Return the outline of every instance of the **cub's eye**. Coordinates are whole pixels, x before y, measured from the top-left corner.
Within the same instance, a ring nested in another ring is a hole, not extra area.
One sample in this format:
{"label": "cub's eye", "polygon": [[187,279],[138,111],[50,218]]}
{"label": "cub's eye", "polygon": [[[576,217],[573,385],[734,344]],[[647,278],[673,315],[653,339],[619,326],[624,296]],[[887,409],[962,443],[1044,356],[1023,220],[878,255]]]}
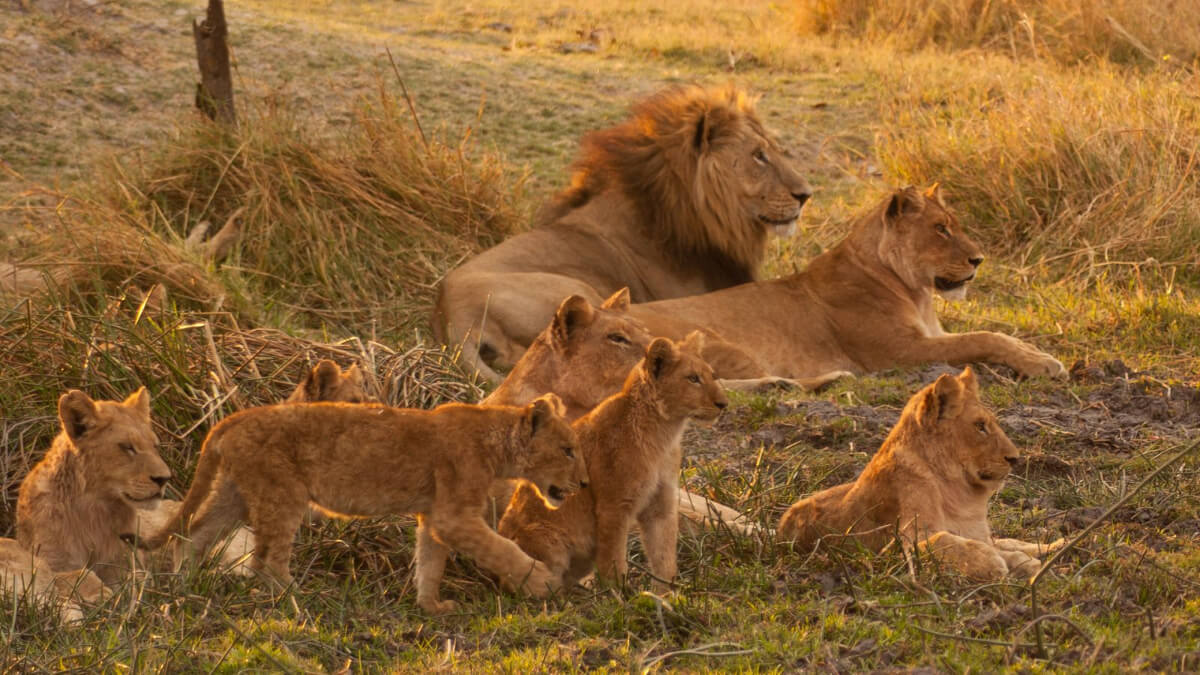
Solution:
{"label": "cub's eye", "polygon": [[619,333],[613,333],[608,335],[607,334],[607,339],[612,342],[621,345],[630,345],[631,341],[625,336]]}
{"label": "cub's eye", "polygon": [[939,235],[946,238],[950,238],[950,232],[948,228],[943,224],[937,224],[935,229]]}
{"label": "cub's eye", "polygon": [[752,156],[754,160],[761,164],[768,164],[769,161],[764,151],[760,149],[754,151]]}
{"label": "cub's eye", "polygon": [[686,377],[688,382],[699,385],[701,381],[699,374],[691,374]]}
{"label": "cub's eye", "polygon": [[566,446],[562,448],[563,453],[569,458],[573,459],[575,456],[574,450],[571,446]]}
{"label": "cub's eye", "polygon": [[122,450],[131,456],[135,456],[137,453],[136,449],[129,443],[120,443],[119,446],[121,450]]}
{"label": "cub's eye", "polygon": [[986,436],[988,433],[988,426],[986,421],[981,420],[974,423],[978,431]]}

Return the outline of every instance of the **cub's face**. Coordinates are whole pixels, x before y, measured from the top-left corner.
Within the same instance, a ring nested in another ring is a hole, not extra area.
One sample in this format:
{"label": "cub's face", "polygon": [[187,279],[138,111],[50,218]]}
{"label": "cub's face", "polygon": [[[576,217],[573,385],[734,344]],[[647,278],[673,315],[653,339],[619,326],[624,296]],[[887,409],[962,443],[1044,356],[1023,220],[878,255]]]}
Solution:
{"label": "cub's face", "polygon": [[728,405],[728,400],[722,387],[715,377],[712,369],[701,356],[704,341],[701,333],[693,332],[683,341],[674,343],[664,338],[656,338],[647,350],[645,362],[646,375],[655,382],[657,397],[669,417],[684,417],[707,423],[713,422]]}
{"label": "cub's face", "polygon": [[944,479],[953,483],[961,481],[974,488],[992,492],[999,489],[1019,457],[1019,451],[999,426],[995,417],[980,401],[978,383],[972,370],[968,367],[958,376],[943,375],[916,395],[903,415],[913,414],[929,435],[919,441],[922,448],[941,469]]}
{"label": "cub's face", "polygon": [[334,361],[323,359],[310,369],[294,391],[288,398],[286,402],[338,402],[353,403],[376,402],[375,398],[367,393],[363,374],[356,363],[343,372]]}
{"label": "cub's face", "polygon": [[967,284],[975,278],[977,268],[984,258],[981,248],[967,235],[957,218],[947,209],[942,201],[939,189],[935,187],[923,193],[913,188],[906,188],[893,194],[884,214],[884,233],[879,247],[893,268],[914,289],[933,289],[947,299],[958,300],[965,297]]}
{"label": "cub's face", "polygon": [[157,440],[151,425],[149,410],[149,394],[142,388],[121,403],[110,401],[94,401],[81,391],[71,390],[59,399],[59,411],[62,428],[77,448],[85,464],[89,482],[110,496],[134,505],[143,506],[160,498],[164,487],[172,473],[157,452]]}
{"label": "cub's face", "polygon": [[557,508],[569,496],[587,485],[588,475],[582,452],[578,446],[578,436],[563,416],[564,411],[561,401],[553,394],[547,394],[527,406],[522,425],[522,433],[527,434],[529,446],[528,459],[521,475],[536,487],[548,505]]}
{"label": "cub's face", "polygon": [[956,437],[952,445],[962,466],[965,477],[969,484],[991,490],[998,490],[1020,456],[1020,452],[999,425],[995,416],[982,405],[976,396],[972,396],[966,403],[953,432]]}

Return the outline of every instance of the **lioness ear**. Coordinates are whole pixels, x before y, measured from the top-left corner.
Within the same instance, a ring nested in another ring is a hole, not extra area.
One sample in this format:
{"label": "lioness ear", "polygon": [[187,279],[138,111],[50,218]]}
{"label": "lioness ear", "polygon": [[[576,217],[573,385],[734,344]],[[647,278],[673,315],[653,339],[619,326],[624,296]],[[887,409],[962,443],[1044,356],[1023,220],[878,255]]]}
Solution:
{"label": "lioness ear", "polygon": [[122,405],[134,408],[148,423],[150,420],[150,396],[144,386],[142,386],[123,401]]}
{"label": "lioness ear", "polygon": [[529,424],[531,436],[535,435],[547,422],[556,416],[562,417],[565,409],[560,399],[554,393],[550,393],[537,398],[527,406],[526,415]]}
{"label": "lioness ear", "polygon": [[963,388],[958,378],[943,373],[934,383],[923,391],[922,398],[918,406],[917,415],[919,423],[926,428],[933,428],[941,420],[954,418],[960,413],[963,406],[962,396]]}
{"label": "lioness ear", "polygon": [[341,371],[336,363],[327,359],[322,359],[306,374],[304,386],[309,402],[315,402],[325,400],[325,393],[336,387]]}
{"label": "lioness ear", "polygon": [[945,208],[945,204],[939,182],[935,182],[924,192],[924,197],[935,202],[941,207]]}
{"label": "lioness ear", "polygon": [[667,338],[658,337],[654,339],[647,348],[645,359],[645,367],[650,377],[654,379],[660,378],[667,366],[678,358],[678,351],[675,345]]}
{"label": "lioness ear", "polygon": [[594,309],[588,300],[578,295],[572,295],[564,300],[560,305],[553,320],[552,336],[559,344],[565,344],[574,331],[591,324],[594,316]]}
{"label": "lioness ear", "polygon": [[704,333],[698,330],[692,330],[685,338],[681,345],[685,349],[698,355],[702,354],[706,340]]}
{"label": "lioness ear", "polygon": [[601,307],[605,309],[612,309],[620,311],[628,311],[631,303],[630,294],[628,287],[624,287],[614,293],[602,303]]}
{"label": "lioness ear", "polygon": [[61,396],[58,402],[59,417],[62,428],[72,441],[76,441],[97,423],[96,407],[94,401],[84,392],[77,390],[70,390]]}
{"label": "lioness ear", "polygon": [[891,197],[885,213],[885,222],[893,220],[903,214],[910,213],[918,213],[924,209],[924,196],[917,188],[910,186],[895,191]]}

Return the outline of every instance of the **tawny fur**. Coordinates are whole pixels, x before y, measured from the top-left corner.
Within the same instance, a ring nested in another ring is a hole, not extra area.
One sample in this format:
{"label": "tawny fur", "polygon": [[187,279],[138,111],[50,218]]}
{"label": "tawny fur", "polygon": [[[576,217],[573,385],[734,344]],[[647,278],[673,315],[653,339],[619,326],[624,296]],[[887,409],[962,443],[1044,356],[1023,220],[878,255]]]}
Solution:
{"label": "tawny fur", "polygon": [[590,484],[557,509],[549,509],[529,486],[519,487],[500,524],[500,533],[513,539],[527,553],[546,564],[565,586],[573,585],[595,568],[600,579],[622,581],[627,572],[627,537],[635,525],[639,528],[644,549],[658,588],[673,581],[676,572],[678,485],[680,462],[679,439],[688,420],[714,421],[727,404],[725,394],[700,356],[702,337],[696,332],[681,344],[660,338],[650,344],[641,363],[631,371],[621,392],[612,396],[573,424],[590,471]]}
{"label": "tawny fur", "polygon": [[34,602],[52,605],[58,608],[61,621],[74,624],[83,618],[81,604],[95,604],[107,594],[103,582],[93,573],[85,569],[57,572],[43,559],[36,556],[14,539],[0,538],[0,594],[10,598],[14,596],[28,598]]}
{"label": "tawny fur", "polygon": [[627,286],[635,303],[691,295],[752,281],[764,256],[767,234],[792,231],[811,189],[789,157],[760,123],[750,98],[733,88],[678,87],[663,91],[635,105],[630,119],[619,125],[585,135],[571,185],[546,208],[540,227],[512,238],[470,260],[447,275],[441,287],[432,322],[437,337],[450,346],[462,346],[464,363],[492,381],[500,382],[499,371],[509,369],[548,322],[563,298],[578,294],[593,304]]}
{"label": "tawny fur", "polygon": [[17,508],[17,539],[57,573],[89,568],[106,583],[113,584],[123,579],[140,558],[121,538],[135,534],[137,527],[136,508],[155,504],[172,473],[156,451],[157,440],[150,423],[149,394],[142,388],[122,402],[94,401],[81,391],[71,390],[59,397],[58,410],[62,430],[43,459],[34,466],[20,486]]}
{"label": "tawny fur", "polygon": [[653,334],[677,338],[700,327],[710,336],[705,356],[721,379],[788,378],[822,378],[844,373],[868,373],[888,368],[940,361],[954,363],[989,362],[1007,365],[1023,375],[1066,376],[1062,364],[1052,356],[1016,338],[995,332],[944,333],[935,312],[934,291],[951,298],[961,297],[984,256],[944,204],[936,186],[924,193],[912,187],[896,191],[852,225],[851,232],[837,246],[813,259],[805,270],[784,278],[748,284],[699,296],[635,305],[630,310]]}
{"label": "tawny fur", "polygon": [[189,535],[194,549],[204,551],[222,534],[244,520],[255,530],[256,546],[250,567],[288,584],[292,541],[310,502],[333,514],[345,516],[378,516],[409,513],[418,515],[417,583],[419,604],[431,613],[448,608],[436,597],[446,550],[452,548],[467,554],[507,583],[539,596],[558,586],[546,569],[487,527],[481,516],[489,485],[495,478],[525,478],[551,498],[566,496],[587,480],[582,457],[573,452],[577,437],[563,418],[561,401],[550,394],[524,407],[447,404],[431,411],[393,408],[374,404],[294,403],[250,409],[230,416],[214,427],[205,441],[192,485],[177,517],[166,529],[145,541],[147,548],[161,546],[174,533]]}
{"label": "tawny fur", "polygon": [[1020,453],[979,400],[977,378],[969,367],[957,377],[943,375],[912,397],[884,443],[854,482],[830,488],[793,504],[783,517],[778,530],[779,538],[806,552],[823,540],[832,542],[848,537],[878,551],[899,532],[903,545],[926,551],[966,576],[981,581],[997,580],[1011,573],[1027,577],[1041,568],[1037,556],[1062,544],[1061,540],[1048,546],[992,537],[987,518],[987,500],[1000,488]]}

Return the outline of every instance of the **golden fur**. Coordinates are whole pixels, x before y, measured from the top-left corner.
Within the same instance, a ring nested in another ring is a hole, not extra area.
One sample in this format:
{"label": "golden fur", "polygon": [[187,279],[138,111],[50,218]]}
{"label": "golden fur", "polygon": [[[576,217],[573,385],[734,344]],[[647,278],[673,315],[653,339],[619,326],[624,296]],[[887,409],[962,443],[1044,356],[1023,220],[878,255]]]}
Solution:
{"label": "golden fur", "polygon": [[895,191],[855,223],[845,240],[814,259],[804,271],[776,280],[757,282],[698,296],[634,305],[630,312],[655,334],[677,338],[698,327],[710,332],[705,356],[720,378],[750,379],[768,376],[787,378],[820,378],[845,372],[862,373],[941,360],[956,364],[979,361],[1005,364],[1023,375],[1066,376],[1060,361],[1015,337],[993,332],[945,333],[935,313],[934,292],[953,298],[961,296],[984,256],[944,204],[936,186],[924,193],[912,187]]}
{"label": "golden fur", "polygon": [[561,416],[563,404],[551,394],[524,407],[447,404],[431,411],[393,408],[377,404],[293,403],[256,408],[236,413],[215,426],[206,438],[192,483],[178,516],[162,531],[144,542],[148,549],[163,545],[172,534],[187,533],[195,550],[206,551],[221,533],[246,520],[255,532],[256,546],[250,566],[284,583],[290,583],[289,565],[292,541],[310,502],[335,515],[374,516],[409,513],[418,514],[417,586],[419,604],[431,612],[446,608],[436,596],[442,569],[425,562],[431,541],[443,558],[449,547],[462,551],[507,582],[538,596],[557,587],[546,569],[487,527],[481,516],[489,484],[496,478],[526,478],[550,500],[560,500],[587,481],[582,455],[574,452],[577,437]]}
{"label": "golden fur", "polygon": [[9,597],[16,596],[29,598],[35,602],[57,605],[61,620],[65,623],[75,623],[82,619],[81,603],[92,604],[101,600],[107,594],[103,582],[93,573],[85,569],[55,572],[46,561],[36,556],[14,539],[0,538],[0,594]]}
{"label": "golden fur", "polygon": [[58,411],[62,430],[43,459],[30,472],[20,486],[17,508],[17,539],[57,573],[89,568],[106,583],[113,584],[126,576],[137,556],[123,540],[137,532],[137,508],[155,505],[171,473],[156,449],[157,441],[150,422],[150,396],[143,387],[122,402],[95,401],[79,390],[70,390],[59,398]]}
{"label": "golden fur", "polygon": [[671,88],[636,104],[627,122],[585,135],[570,187],[552,201],[537,228],[510,239],[472,259],[447,275],[441,287],[432,323],[437,336],[448,345],[462,346],[464,363],[492,381],[500,382],[499,370],[510,368],[550,319],[564,297],[580,295],[595,305],[622,287],[628,287],[634,303],[701,293],[753,280],[764,255],[767,232],[790,232],[812,190],[758,119],[752,100],[734,88]]}
{"label": "golden fur", "polygon": [[676,574],[676,547],[678,528],[677,493],[680,464],[679,438],[690,419],[712,422],[727,405],[727,398],[700,354],[703,338],[695,332],[682,344],[658,337],[650,344],[641,363],[630,372],[623,388],[573,424],[590,471],[590,484],[555,510],[548,509],[532,488],[520,486],[500,524],[500,534],[512,538],[521,548],[562,578],[563,586],[574,585],[595,567],[600,578],[621,581],[627,572],[626,549],[628,532],[637,524],[656,585],[671,582]]}
{"label": "golden fur", "polygon": [[837,539],[848,536],[878,551],[899,532],[904,546],[916,545],[970,578],[985,581],[1000,579],[1010,573],[1029,576],[1041,567],[1036,557],[1050,548],[1010,539],[993,539],[987,520],[987,500],[999,489],[1020,454],[979,399],[977,379],[969,367],[958,376],[943,375],[912,397],[884,443],[854,482],[827,489],[792,505],[782,518],[778,531],[779,538],[807,552],[823,538]]}

